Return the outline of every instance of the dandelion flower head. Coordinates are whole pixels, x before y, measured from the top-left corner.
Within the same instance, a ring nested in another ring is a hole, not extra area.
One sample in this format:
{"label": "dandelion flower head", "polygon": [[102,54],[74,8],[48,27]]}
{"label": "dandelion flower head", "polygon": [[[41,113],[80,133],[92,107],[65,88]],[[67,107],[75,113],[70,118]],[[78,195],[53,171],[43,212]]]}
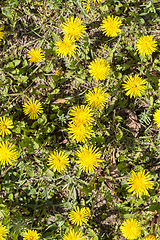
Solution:
{"label": "dandelion flower head", "polygon": [[16,147],[15,145],[11,143],[10,142],[10,145],[8,141],[4,142],[3,140],[0,144],[0,163],[1,165],[5,165],[5,163],[8,167],[9,163],[11,166],[12,162],[12,161],[16,161],[18,157],[18,150],[17,152]]}
{"label": "dandelion flower head", "polygon": [[5,118],[5,116],[1,117],[0,118],[0,136],[1,134],[3,138],[5,134],[7,135],[11,134],[11,131],[8,129],[12,129],[14,127],[13,124],[12,120],[8,119],[10,118]]}
{"label": "dandelion flower head", "polygon": [[88,0],[86,4],[86,2],[82,2],[83,6],[83,7],[86,11],[88,14],[90,7],[90,0]]}
{"label": "dandelion flower head", "polygon": [[157,109],[153,115],[153,119],[157,125],[157,127],[160,127],[160,108],[158,109]]}
{"label": "dandelion flower head", "polygon": [[68,20],[62,24],[62,32],[67,36],[70,38],[74,38],[74,39],[78,40],[83,37],[86,29],[86,27],[82,25],[83,21],[77,17],[76,18],[72,17],[70,19],[66,19]]}
{"label": "dandelion flower head", "polygon": [[8,230],[7,229],[4,225],[3,226],[1,222],[0,224],[0,240],[5,240],[5,237],[7,237]]}
{"label": "dandelion flower head", "polygon": [[29,231],[24,233],[25,237],[24,235],[23,240],[36,240],[40,239],[40,237],[36,230],[27,230]]}
{"label": "dandelion flower head", "polygon": [[81,226],[83,222],[86,223],[87,223],[89,216],[86,211],[85,208],[78,209],[80,208],[78,206],[73,208],[75,209],[70,211],[72,212],[69,213],[69,220],[70,220],[72,224],[74,224],[78,226]]}
{"label": "dandelion flower head", "polygon": [[69,120],[73,121],[71,122],[77,125],[80,124],[87,125],[94,121],[93,117],[92,119],[93,113],[91,111],[90,107],[83,105],[79,106],[76,106],[71,109],[69,114],[71,115],[69,116],[72,116]]}
{"label": "dandelion flower head", "polygon": [[109,37],[109,36],[112,37],[117,36],[118,34],[119,32],[120,34],[121,30],[119,27],[122,25],[122,21],[117,17],[113,18],[113,16],[107,16],[107,18],[105,18],[102,22],[101,27],[104,34]]}
{"label": "dandelion flower head", "polygon": [[56,48],[57,47],[56,51],[59,57],[59,54],[62,58],[67,57],[68,54],[69,56],[70,57],[75,54],[76,49],[76,45],[74,44],[75,40],[72,38],[67,37],[69,36],[65,36],[63,40],[58,40],[55,44]]}
{"label": "dandelion flower head", "polygon": [[84,237],[83,236],[83,235],[81,231],[80,232],[73,230],[75,229],[72,230],[70,229],[69,233],[68,233],[63,236],[63,240],[88,240]]}
{"label": "dandelion flower head", "polygon": [[89,68],[89,72],[92,77],[96,80],[105,80],[109,74],[111,66],[110,68],[110,66],[106,61],[105,59],[99,58],[94,60],[90,63]]}
{"label": "dandelion flower head", "polygon": [[108,100],[109,94],[104,91],[101,87],[97,88],[95,86],[93,91],[89,91],[85,96],[89,106],[94,108],[98,110],[101,109],[103,109],[105,104]]}
{"label": "dandelion flower head", "polygon": [[0,27],[0,42],[2,40],[4,36],[3,27]]}
{"label": "dandelion flower head", "polygon": [[148,35],[146,36],[141,36],[137,41],[136,48],[139,54],[145,56],[145,55],[149,55],[156,51],[157,50],[156,46],[157,48],[157,41],[155,40],[153,40],[153,36],[148,36]]}
{"label": "dandelion flower head", "polygon": [[75,153],[78,158],[79,159],[75,162],[78,164],[79,169],[83,169],[81,170],[87,173],[90,173],[94,171],[96,167],[98,167],[100,162],[104,161],[100,159],[101,155],[101,154],[98,148],[92,146],[92,145],[88,147],[87,145],[83,145],[85,146],[80,146],[80,150],[76,150],[78,151]]}
{"label": "dandelion flower head", "polygon": [[122,84],[124,91],[128,91],[126,93],[127,97],[129,94],[131,99],[132,95],[134,97],[138,96],[141,97],[143,92],[144,92],[146,88],[146,87],[145,83],[146,84],[145,80],[143,80],[140,76],[139,78],[138,74],[133,75],[135,76],[130,75],[129,77],[128,75],[128,79],[124,81],[124,84]]}
{"label": "dandelion flower head", "polygon": [[152,177],[149,173],[146,173],[145,175],[145,170],[142,170],[136,174],[134,171],[132,171],[131,176],[132,177],[128,178],[127,183],[129,186],[127,188],[129,193],[133,192],[132,195],[136,194],[138,196],[136,197],[140,197],[144,194],[147,195],[149,194],[147,190],[149,189],[153,189],[154,181],[151,181]]}
{"label": "dandelion flower head", "polygon": [[68,136],[73,139],[71,140],[76,140],[76,142],[85,142],[87,138],[89,139],[93,133],[92,127],[91,125],[75,124],[71,123],[73,122],[69,122],[69,124],[68,133],[72,135]]}
{"label": "dandelion flower head", "polygon": [[156,240],[156,237],[154,235],[150,234],[145,236],[145,240]]}
{"label": "dandelion flower head", "polygon": [[89,207],[84,207],[83,209],[85,210],[86,214],[90,217],[91,216],[91,212]]}
{"label": "dandelion flower head", "polygon": [[33,47],[30,52],[28,52],[29,63],[30,62],[35,62],[33,63],[42,62],[43,61],[44,55],[42,52],[41,48],[38,49],[38,48],[33,49]]}
{"label": "dandelion flower head", "polygon": [[60,68],[56,69],[55,74],[56,75],[60,76],[62,74],[62,70],[63,69]]}
{"label": "dandelion flower head", "polygon": [[32,101],[29,97],[29,100],[23,104],[23,110],[25,115],[29,115],[30,119],[37,119],[42,112],[43,114],[43,109],[41,104],[40,101],[39,103],[37,99],[36,101],[34,97]]}
{"label": "dandelion flower head", "polygon": [[138,221],[133,219],[127,219],[127,220],[123,222],[123,223],[120,227],[120,229],[122,233],[122,235],[126,238],[131,240],[133,239],[137,239],[141,233],[141,227]]}
{"label": "dandelion flower head", "polygon": [[55,151],[49,155],[48,161],[48,165],[50,165],[50,169],[53,169],[54,173],[55,171],[59,172],[63,172],[69,164],[69,160],[68,155],[62,152],[55,152]]}
{"label": "dandelion flower head", "polygon": [[160,90],[160,78],[158,81],[158,86]]}

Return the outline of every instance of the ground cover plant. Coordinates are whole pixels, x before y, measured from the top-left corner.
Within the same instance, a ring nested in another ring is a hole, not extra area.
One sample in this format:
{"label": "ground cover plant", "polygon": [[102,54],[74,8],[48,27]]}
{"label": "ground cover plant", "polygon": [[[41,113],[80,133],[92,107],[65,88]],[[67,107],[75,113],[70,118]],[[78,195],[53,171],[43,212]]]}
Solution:
{"label": "ground cover plant", "polygon": [[0,239],[26,240],[51,239],[75,240],[138,239],[153,240],[160,239],[160,159],[160,97],[160,10],[159,1],[126,0],[122,1],[114,0],[70,0],[66,1],[52,0],[39,1],[29,0],[2,0],[0,16],[0,107],[1,111],[0,116]]}

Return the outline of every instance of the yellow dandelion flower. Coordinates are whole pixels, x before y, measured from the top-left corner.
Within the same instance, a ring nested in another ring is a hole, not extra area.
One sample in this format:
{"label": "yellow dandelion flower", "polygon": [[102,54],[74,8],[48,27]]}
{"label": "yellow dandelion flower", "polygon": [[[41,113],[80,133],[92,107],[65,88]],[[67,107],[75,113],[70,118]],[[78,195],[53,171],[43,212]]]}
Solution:
{"label": "yellow dandelion flower", "polygon": [[113,18],[113,16],[107,16],[107,18],[106,18],[102,21],[101,28],[104,34],[109,37],[109,36],[112,37],[117,36],[118,34],[119,32],[120,34],[121,30],[119,27],[122,25],[122,21],[117,17]]}
{"label": "yellow dandelion flower", "polygon": [[63,69],[60,68],[56,69],[55,74],[56,75],[60,76],[62,74],[62,70]]}
{"label": "yellow dandelion flower", "polygon": [[32,101],[29,97],[29,101],[28,99],[26,104],[26,101],[23,105],[24,110],[23,108],[23,110],[25,115],[29,115],[30,119],[37,119],[42,112],[43,114],[43,109],[41,103],[36,100],[33,98]]}
{"label": "yellow dandelion flower", "polygon": [[70,38],[72,38],[72,37],[77,40],[79,40],[80,37],[81,39],[84,35],[86,28],[86,27],[82,25],[80,25],[84,22],[77,17],[74,19],[74,17],[69,18],[71,19],[67,19],[67,21],[62,24],[62,32],[67,36]]}
{"label": "yellow dandelion flower", "polygon": [[120,227],[120,229],[122,233],[123,236],[128,239],[133,240],[131,239],[136,239],[140,236],[141,232],[141,227],[138,221],[133,219],[127,219],[127,220],[123,222],[123,223]]}
{"label": "yellow dandelion flower", "polygon": [[68,155],[62,152],[55,152],[54,150],[54,152],[50,154],[48,159],[49,161],[48,160],[48,165],[50,165],[50,169],[54,168],[53,169],[53,171],[56,172],[56,171],[59,172],[63,172],[69,164],[69,160]]}
{"label": "yellow dandelion flower", "polygon": [[145,240],[156,240],[156,237],[154,235],[150,234],[145,236]]}
{"label": "yellow dandelion flower", "polygon": [[[100,1],[102,0],[97,0],[98,3],[102,2]],[[95,4],[96,0],[94,0],[94,2]]]}
{"label": "yellow dandelion flower", "polygon": [[158,109],[157,109],[153,115],[153,119],[157,125],[157,127],[160,127],[160,108]]}
{"label": "yellow dandelion flower", "polygon": [[101,154],[98,148],[92,146],[92,145],[88,147],[87,145],[82,146],[84,147],[80,146],[80,150],[76,150],[78,151],[75,153],[78,158],[79,159],[75,162],[78,164],[79,169],[81,169],[87,173],[90,173],[95,170],[95,168],[99,166],[99,163],[103,161],[103,160],[100,159],[101,155]]}
{"label": "yellow dandelion flower", "polygon": [[158,81],[158,86],[160,90],[160,78]]}
{"label": "yellow dandelion flower", "polygon": [[145,55],[143,56],[151,54],[157,50],[156,45],[157,47],[157,41],[155,40],[153,40],[153,36],[148,36],[148,35],[146,36],[141,36],[137,41],[136,47],[138,52],[139,52],[140,55]]}
{"label": "yellow dandelion flower", "polygon": [[23,240],[36,240],[40,239],[40,237],[36,230],[27,230],[29,231],[24,233],[25,237],[24,235]]}
{"label": "yellow dandelion flower", "polygon": [[96,80],[105,80],[109,74],[111,66],[110,68],[110,65],[106,62],[107,61],[101,58],[99,58],[94,60],[90,63],[89,68],[89,72],[92,77]]}
{"label": "yellow dandelion flower", "polygon": [[87,138],[90,138],[93,133],[92,127],[91,125],[75,124],[71,123],[73,122],[69,122],[68,134],[72,134],[68,137],[73,139],[71,140],[76,140],[78,142],[85,142]]}
{"label": "yellow dandelion flower", "polygon": [[145,83],[146,84],[145,80],[143,80],[140,76],[139,78],[138,74],[133,75],[135,76],[128,76],[128,79],[124,81],[124,84],[122,84],[124,91],[128,91],[126,93],[127,97],[129,94],[131,99],[132,95],[134,97],[139,96],[140,98],[143,92],[144,92],[146,88],[146,87]]}
{"label": "yellow dandelion flower", "polygon": [[73,209],[69,214],[69,220],[70,220],[72,224],[74,224],[78,226],[81,226],[83,222],[86,223],[87,223],[89,217],[87,213],[86,212],[85,208],[83,208],[79,209],[78,205],[76,209],[76,207],[74,207],[74,211]]}
{"label": "yellow dandelion flower", "polygon": [[0,41],[3,39],[4,35],[3,29],[5,28],[1,27],[0,28]]}
{"label": "yellow dandelion flower", "polygon": [[82,105],[80,106],[76,106],[72,108],[74,109],[71,109],[69,114],[71,114],[69,115],[73,117],[69,119],[73,123],[77,125],[78,124],[88,125],[89,124],[95,120],[92,118],[93,114],[91,111],[90,107]]}
{"label": "yellow dandelion flower", "polygon": [[90,207],[85,207],[83,208],[88,216],[89,218],[91,216],[91,212],[89,208]]}
{"label": "yellow dandelion flower", "polygon": [[90,7],[90,0],[88,0],[88,2],[87,3],[83,2],[82,1],[83,7],[86,11],[88,14]]}
{"label": "yellow dandelion flower", "polygon": [[7,236],[8,231],[4,225],[3,226],[1,222],[0,224],[0,240],[5,240],[5,236],[6,238]]}
{"label": "yellow dandelion flower", "polygon": [[30,62],[35,62],[33,63],[42,62],[43,61],[44,55],[42,52],[41,48],[38,49],[38,48],[33,49],[33,47],[30,52],[28,52],[29,63]]}
{"label": "yellow dandelion flower", "polygon": [[75,229],[72,230],[70,229],[69,233],[64,235],[63,238],[63,240],[88,240],[84,237],[83,236],[83,235],[81,231],[80,232],[73,230]]}
{"label": "yellow dandelion flower", "polygon": [[148,195],[149,194],[147,190],[149,189],[153,189],[154,181],[151,181],[152,177],[149,173],[146,173],[145,175],[145,170],[141,170],[137,175],[134,171],[132,171],[131,176],[132,177],[128,178],[127,183],[129,186],[127,188],[129,193],[133,192],[132,196],[133,195],[136,194],[138,198],[142,196],[142,194]]}
{"label": "yellow dandelion flower", "polygon": [[0,144],[0,163],[1,165],[5,165],[5,163],[8,167],[9,163],[11,166],[12,162],[12,161],[16,161],[18,157],[18,150],[17,152],[16,147],[15,145],[10,143],[10,145],[8,141],[5,142],[3,140]]}
{"label": "yellow dandelion flower", "polygon": [[101,109],[103,109],[105,104],[108,100],[109,94],[107,93],[100,87],[97,89],[95,86],[93,91],[88,91],[90,92],[85,95],[87,103],[89,106],[94,108],[98,110]]}
{"label": "yellow dandelion flower", "polygon": [[5,116],[1,117],[0,118],[0,136],[1,134],[3,138],[5,134],[8,135],[12,134],[10,133],[12,132],[8,129],[12,129],[14,127],[13,124],[12,120],[8,119],[10,118],[5,118]]}
{"label": "yellow dandelion flower", "polygon": [[68,54],[69,56],[70,57],[75,54],[76,46],[75,44],[74,46],[74,42],[75,42],[73,38],[69,38],[68,36],[65,36],[63,40],[60,40],[55,43],[55,46],[57,46],[57,49],[56,50],[59,57],[60,54],[62,58],[65,57],[67,57]]}

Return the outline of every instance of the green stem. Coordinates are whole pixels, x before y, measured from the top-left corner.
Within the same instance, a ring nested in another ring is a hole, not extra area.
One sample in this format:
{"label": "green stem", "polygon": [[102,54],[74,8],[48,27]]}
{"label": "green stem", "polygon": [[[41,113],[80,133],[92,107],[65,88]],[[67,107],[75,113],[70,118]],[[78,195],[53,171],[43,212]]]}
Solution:
{"label": "green stem", "polygon": [[23,158],[20,159],[16,162],[3,172],[0,176],[0,178],[2,178],[4,174],[8,172],[11,168],[21,161],[25,159],[30,157],[32,155],[28,155],[30,156],[27,156]]}

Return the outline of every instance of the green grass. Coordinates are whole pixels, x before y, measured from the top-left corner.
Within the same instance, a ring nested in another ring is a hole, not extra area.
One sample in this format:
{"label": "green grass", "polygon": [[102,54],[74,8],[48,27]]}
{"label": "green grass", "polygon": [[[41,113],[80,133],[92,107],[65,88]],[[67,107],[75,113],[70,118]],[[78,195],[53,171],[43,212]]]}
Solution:
{"label": "green grass", "polygon": [[[4,36],[0,43],[0,104],[1,116],[6,116],[13,120],[14,125],[11,136],[0,137],[0,141],[8,141],[15,144],[19,153],[17,161],[13,166],[0,166],[0,219],[8,231],[7,238],[11,240],[23,239],[24,232],[33,229],[37,231],[42,239],[61,239],[70,229],[81,230],[86,238],[95,240],[124,239],[119,228],[124,220],[134,218],[141,224],[142,231],[139,239],[150,233],[155,233],[158,240],[160,236],[160,202],[159,189],[160,177],[159,173],[160,167],[160,132],[153,119],[153,114],[160,106],[158,81],[160,77],[160,9],[158,1],[129,1],[104,0],[100,3],[91,2],[89,14],[84,10],[82,2],[71,0],[67,1],[51,0],[41,1],[7,0],[2,2],[2,10],[0,14],[0,24],[4,29]],[[68,128],[69,110],[76,105],[86,105],[85,94],[97,85],[88,72],[88,65],[97,57],[106,59],[112,68],[107,79],[97,84],[109,93],[109,100],[102,111],[94,111],[93,136],[86,142],[100,149],[103,161],[95,171],[90,174],[80,171],[75,163],[76,158],[75,153],[81,144],[69,139]],[[78,16],[87,28],[85,37],[76,42],[77,48],[76,56],[61,58],[56,54],[55,42],[63,36],[61,24],[72,16]],[[149,190],[149,195],[138,198],[129,194],[126,188],[127,178],[131,176],[132,169],[136,172],[144,170],[152,175],[154,182],[154,189]],[[147,88],[141,97],[129,98],[121,86],[130,74],[139,74],[147,83]],[[53,172],[47,165],[49,153],[56,150],[63,151],[69,156],[70,164],[64,173]],[[122,20],[121,33],[116,37],[107,37],[103,34],[100,26],[103,22],[101,21],[109,15],[117,16]],[[140,57],[136,50],[136,41],[142,35],[152,35],[157,42],[157,50],[150,56]],[[89,207],[91,211],[91,216],[88,222],[81,227],[72,226],[67,215],[75,206]],[[22,105],[29,98],[35,98],[41,102],[44,110],[37,120],[33,120],[24,114]],[[27,55],[31,48],[41,48],[45,57],[42,62],[34,64],[29,62]],[[55,74],[60,68],[60,75]],[[128,126],[130,121],[132,128]],[[137,127],[140,122],[141,126]]]}

